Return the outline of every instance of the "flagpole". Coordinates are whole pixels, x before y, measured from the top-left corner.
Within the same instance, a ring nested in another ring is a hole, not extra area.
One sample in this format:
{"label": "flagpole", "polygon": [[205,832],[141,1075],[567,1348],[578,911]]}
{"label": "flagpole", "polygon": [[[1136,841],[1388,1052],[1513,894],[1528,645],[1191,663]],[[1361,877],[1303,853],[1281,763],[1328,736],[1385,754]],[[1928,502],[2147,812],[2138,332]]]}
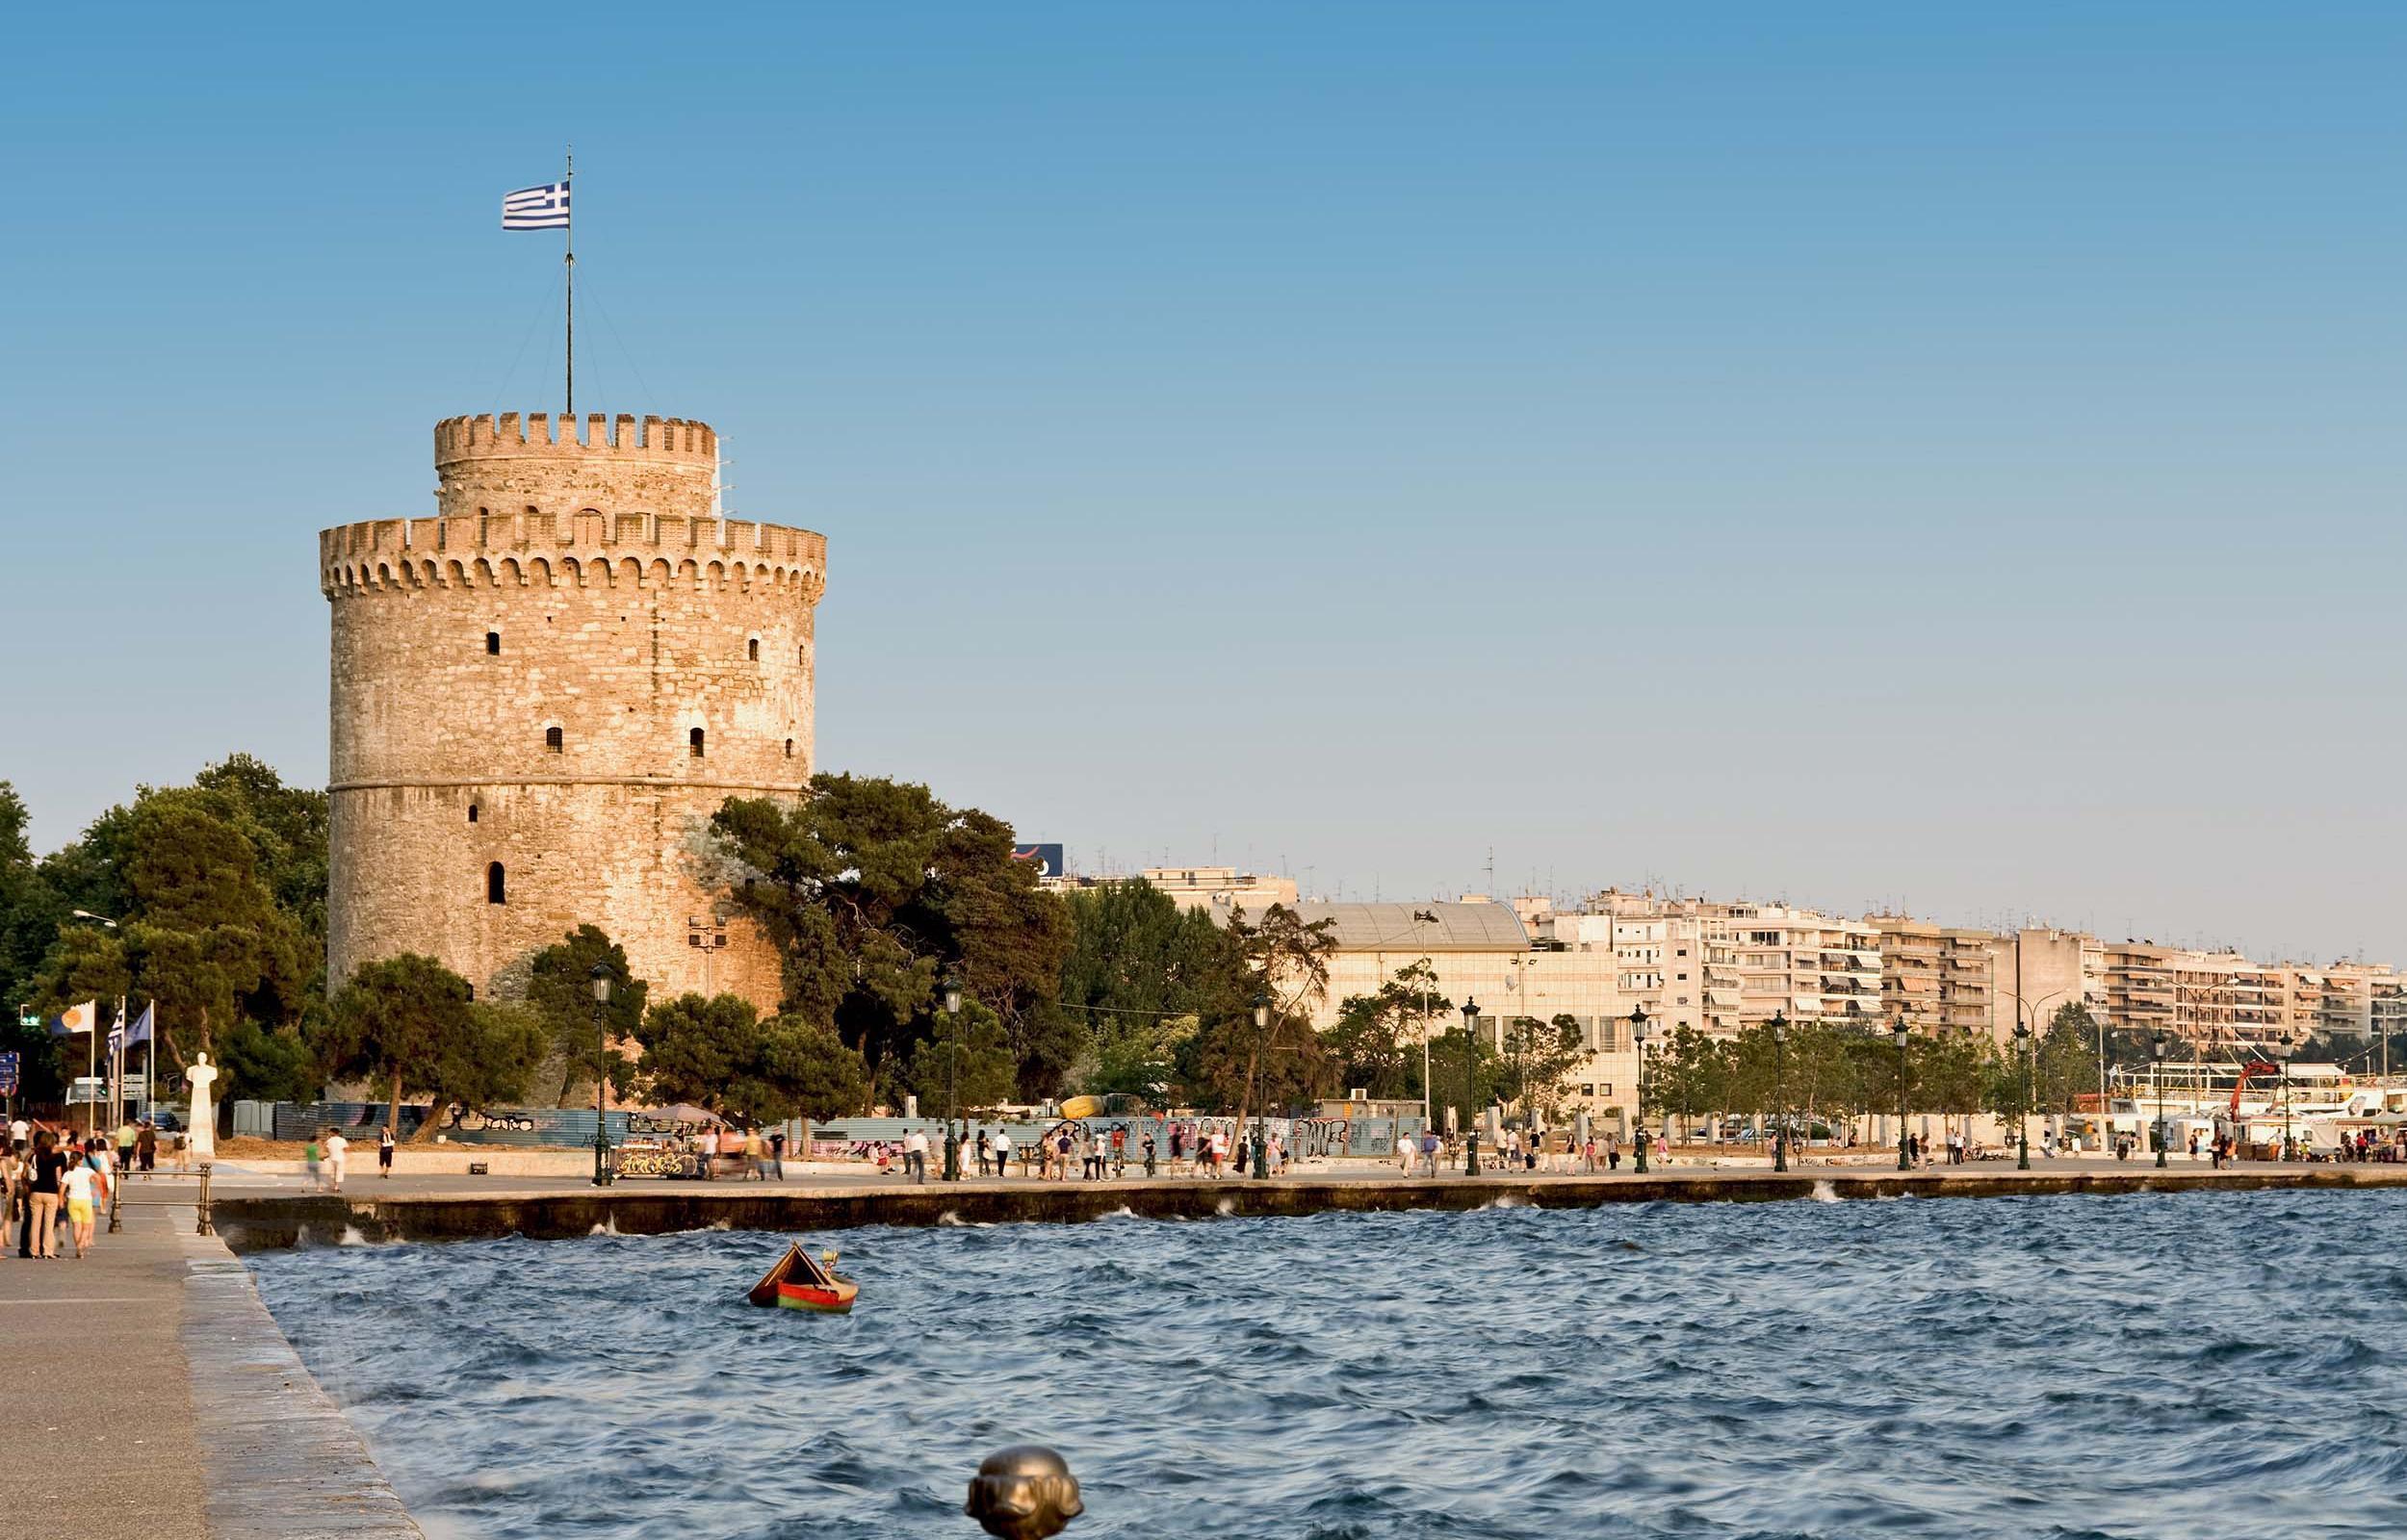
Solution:
{"label": "flagpole", "polygon": [[573,230],[573,148],[571,144],[566,153],[566,167],[562,186],[563,203],[566,209],[566,249],[565,253],[566,299],[565,397],[569,434],[575,434],[574,387],[574,270]]}

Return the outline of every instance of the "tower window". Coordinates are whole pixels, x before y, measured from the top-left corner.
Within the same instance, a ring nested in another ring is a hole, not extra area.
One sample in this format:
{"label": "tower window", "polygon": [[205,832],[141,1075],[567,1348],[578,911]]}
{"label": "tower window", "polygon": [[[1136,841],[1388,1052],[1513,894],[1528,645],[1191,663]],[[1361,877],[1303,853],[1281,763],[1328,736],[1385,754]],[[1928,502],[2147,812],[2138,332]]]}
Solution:
{"label": "tower window", "polygon": [[469,806],[467,811],[467,821],[472,824],[478,823],[479,816],[479,806],[472,802]]}
{"label": "tower window", "polygon": [[501,652],[501,637],[499,631],[488,631],[485,635],[484,650],[488,655],[498,655]]}
{"label": "tower window", "polygon": [[689,757],[697,758],[703,757],[705,754],[705,730],[697,727],[688,732]]}
{"label": "tower window", "polygon": [[562,752],[564,747],[563,729],[556,726],[546,729],[545,739],[546,747],[549,752],[556,754]]}
{"label": "tower window", "polygon": [[486,875],[487,901],[489,905],[503,905],[506,904],[505,868],[503,863],[497,861],[488,864]]}
{"label": "tower window", "polygon": [[748,651],[748,660],[756,662],[760,659],[760,643],[758,637],[748,639],[747,647]]}
{"label": "tower window", "polygon": [[784,744],[785,757],[789,759],[793,757],[794,741],[791,737],[786,739]]}
{"label": "tower window", "polygon": [[797,659],[799,663],[808,664],[808,654],[807,647],[797,647]]}

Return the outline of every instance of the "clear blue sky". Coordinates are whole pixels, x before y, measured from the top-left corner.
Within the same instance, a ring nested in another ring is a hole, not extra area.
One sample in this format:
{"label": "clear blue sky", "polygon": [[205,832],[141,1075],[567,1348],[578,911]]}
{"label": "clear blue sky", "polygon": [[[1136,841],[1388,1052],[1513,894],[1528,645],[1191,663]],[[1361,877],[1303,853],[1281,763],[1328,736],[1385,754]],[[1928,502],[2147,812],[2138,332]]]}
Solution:
{"label": "clear blue sky", "polygon": [[0,73],[12,184],[0,230],[7,755],[47,846],[131,789],[248,748],[307,783],[324,775],[324,609],[312,572],[320,526],[429,510],[431,421],[467,410],[556,408],[557,239],[498,232],[497,198],[578,153],[582,405],[703,417],[727,437],[735,509],[828,533],[817,742],[824,766],[918,778],[1095,860],[1284,862],[1321,890],[1402,898],[1479,886],[1491,845],[1500,888],[1643,881],[1854,909],[1882,900],[1962,922],[2028,912],[2108,933],[2405,960],[2407,573],[2407,8],[2392,5],[1058,5],[47,8],[13,24]]}

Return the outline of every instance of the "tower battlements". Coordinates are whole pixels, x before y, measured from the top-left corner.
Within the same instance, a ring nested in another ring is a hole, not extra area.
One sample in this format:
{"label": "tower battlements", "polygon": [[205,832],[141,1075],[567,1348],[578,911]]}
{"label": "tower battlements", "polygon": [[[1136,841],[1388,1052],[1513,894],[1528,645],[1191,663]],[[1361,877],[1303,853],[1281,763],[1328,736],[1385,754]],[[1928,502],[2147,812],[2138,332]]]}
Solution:
{"label": "tower battlements", "polygon": [[716,519],[720,488],[717,436],[708,424],[688,420],[591,413],[583,419],[539,413],[459,416],[438,422],[435,430],[438,508],[445,517],[563,514],[583,510]]}
{"label": "tower battlements", "polygon": [[454,416],[435,425],[435,457],[438,467],[455,460],[547,455],[571,456],[591,455],[687,462],[715,467],[718,453],[715,433],[708,424],[694,421],[648,416],[585,414],[581,434],[579,419],[563,413],[556,420],[548,413]]}
{"label": "tower battlements", "polygon": [[472,514],[431,518],[362,521],[320,532],[321,586],[327,597],[378,589],[509,584],[684,581],[713,586],[794,585],[814,603],[824,587],[826,539],[815,531],[747,520],[694,519],[673,514],[606,513],[589,509],[571,514]]}

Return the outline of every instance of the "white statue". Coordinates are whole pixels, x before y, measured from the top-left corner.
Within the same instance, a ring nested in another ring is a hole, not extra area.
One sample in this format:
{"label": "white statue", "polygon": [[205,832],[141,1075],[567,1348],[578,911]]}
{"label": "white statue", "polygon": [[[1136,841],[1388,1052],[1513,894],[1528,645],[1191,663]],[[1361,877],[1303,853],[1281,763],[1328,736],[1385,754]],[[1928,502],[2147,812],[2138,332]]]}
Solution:
{"label": "white statue", "polygon": [[191,1088],[190,1133],[192,1152],[198,1160],[207,1161],[213,1159],[215,1116],[211,1089],[220,1071],[210,1062],[207,1054],[202,1051],[186,1070],[185,1077]]}

